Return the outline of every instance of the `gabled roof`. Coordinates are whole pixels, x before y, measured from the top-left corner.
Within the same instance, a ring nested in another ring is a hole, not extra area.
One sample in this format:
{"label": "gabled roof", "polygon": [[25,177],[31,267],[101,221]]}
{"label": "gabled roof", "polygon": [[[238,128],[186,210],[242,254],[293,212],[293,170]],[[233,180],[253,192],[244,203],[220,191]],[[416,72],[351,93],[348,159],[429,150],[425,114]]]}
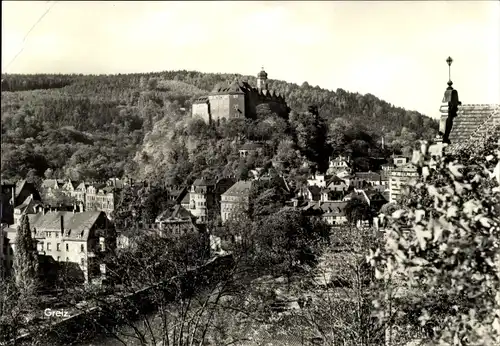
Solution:
{"label": "gabled roof", "polygon": [[161,213],[156,219],[156,222],[166,221],[179,220],[189,220],[193,218],[194,217],[190,212],[180,205],[176,205],[173,207],[169,208]]}
{"label": "gabled roof", "polygon": [[183,198],[181,201],[181,204],[189,204],[190,202],[190,195],[188,192]]}
{"label": "gabled roof", "polygon": [[[42,185],[41,183],[42,188],[58,188],[62,186],[62,184],[56,179],[45,179],[44,181],[43,179]],[[17,190],[17,187],[16,188]]]}
{"label": "gabled roof", "polygon": [[16,189],[15,194],[16,200],[20,194],[22,190],[27,183],[27,182],[24,178],[23,180],[17,181],[16,184]]}
{"label": "gabled roof", "polygon": [[[447,149],[447,151],[455,151],[463,147],[474,145],[475,140],[478,140],[488,135],[493,131],[498,131],[500,124],[500,105],[478,104],[469,104],[458,107],[457,117],[454,118],[452,127],[449,138],[451,144]],[[447,112],[447,107],[442,105],[441,110],[443,114]]]}
{"label": "gabled roof", "polygon": [[[82,240],[88,239],[89,231],[95,224],[100,216],[105,214],[102,212],[97,211],[77,212],[69,212],[61,211],[57,212],[49,212],[45,214],[41,213],[33,214],[28,214],[31,231],[36,229],[36,235],[46,230],[51,231],[61,231],[61,215],[63,218],[65,233],[63,238],[67,239]],[[67,230],[72,230],[68,235]],[[81,235],[83,230],[83,237]]]}
{"label": "gabled roof", "polygon": [[34,208],[39,205],[41,205],[43,204],[39,201],[35,201],[33,195],[30,195],[19,205],[14,208],[17,209],[21,211],[21,213],[25,211],[32,212],[34,212]]}
{"label": "gabled roof", "polygon": [[239,196],[237,197],[244,196],[249,196],[252,185],[252,181],[238,181],[233,185],[224,193],[221,195],[226,196]]}

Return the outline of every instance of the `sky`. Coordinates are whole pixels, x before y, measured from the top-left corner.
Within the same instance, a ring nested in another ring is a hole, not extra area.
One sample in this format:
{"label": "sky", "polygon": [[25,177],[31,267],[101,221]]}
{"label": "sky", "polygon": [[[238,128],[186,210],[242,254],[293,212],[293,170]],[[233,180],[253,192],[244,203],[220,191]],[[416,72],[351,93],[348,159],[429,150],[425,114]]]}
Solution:
{"label": "sky", "polygon": [[435,118],[439,116],[439,109],[448,78],[447,56],[452,56],[451,77],[462,103],[500,103],[500,1],[352,1],[256,2],[246,1],[126,2],[2,1],[2,73],[68,73],[101,74],[185,70],[256,75],[263,65],[270,78],[301,84],[306,81],[311,85],[333,90],[340,88],[351,92],[370,93],[394,105],[417,111]]}

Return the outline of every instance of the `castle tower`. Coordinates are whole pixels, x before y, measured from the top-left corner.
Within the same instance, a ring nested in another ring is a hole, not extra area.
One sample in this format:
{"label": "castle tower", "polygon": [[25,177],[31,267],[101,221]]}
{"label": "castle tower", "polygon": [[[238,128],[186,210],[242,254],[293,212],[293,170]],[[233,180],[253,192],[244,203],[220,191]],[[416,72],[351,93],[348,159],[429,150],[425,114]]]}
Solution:
{"label": "castle tower", "polygon": [[257,89],[260,91],[264,92],[268,90],[267,80],[268,74],[265,72],[263,66],[262,69],[258,74],[257,77]]}

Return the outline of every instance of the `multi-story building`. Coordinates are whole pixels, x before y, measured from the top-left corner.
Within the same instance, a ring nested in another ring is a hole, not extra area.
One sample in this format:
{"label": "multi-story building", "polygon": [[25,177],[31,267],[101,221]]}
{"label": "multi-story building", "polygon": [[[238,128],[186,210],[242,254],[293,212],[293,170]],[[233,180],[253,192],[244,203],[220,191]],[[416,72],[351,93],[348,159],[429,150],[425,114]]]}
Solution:
{"label": "multi-story building", "polygon": [[[114,228],[103,212],[99,211],[75,212],[47,212],[43,211],[35,214],[27,214],[28,216],[33,238],[36,242],[37,249],[40,255],[48,256],[65,268],[70,269],[71,273],[84,282],[88,282],[95,278],[101,278],[106,269],[103,258],[107,251],[113,250],[116,245],[116,237]],[[16,248],[16,235],[19,224],[15,224],[7,230],[7,235],[9,251],[6,257],[7,263],[11,268]]]}
{"label": "multi-story building", "polygon": [[250,198],[250,194],[253,182],[251,181],[238,181],[225,192],[221,196],[221,214],[222,222],[225,222],[230,219],[236,219],[243,213],[247,212],[249,207]]}
{"label": "multi-story building", "polygon": [[209,95],[198,98],[192,105],[192,117],[200,117],[208,123],[216,122],[222,119],[245,118],[255,118],[257,114],[257,107],[262,104],[269,105],[270,110],[283,117],[288,117],[289,109],[284,98],[272,91],[268,90],[267,73],[262,69],[257,76],[257,83],[256,87],[252,87],[248,82],[236,81],[230,84],[216,85],[213,90]]}
{"label": "multi-story building", "polygon": [[350,174],[352,171],[351,165],[351,161],[350,157],[341,155],[339,156],[333,160],[329,159],[329,167],[327,171],[327,175],[328,174],[336,175],[341,178],[346,176]]}
{"label": "multi-story building", "polygon": [[394,155],[393,158],[393,162],[394,166],[399,167],[406,165],[408,162],[408,158],[404,156],[400,155]]}
{"label": "multi-story building", "polygon": [[14,222],[14,208],[22,203],[32,194],[35,200],[41,200],[40,195],[34,184],[26,182],[26,180],[21,180],[15,183],[2,182],[2,186],[1,203],[2,203],[1,210],[2,215],[1,216],[2,221],[1,222],[9,225]]}
{"label": "multi-story building", "polygon": [[194,216],[187,210],[179,204],[173,207],[169,208],[161,213],[155,220],[155,229],[159,230],[160,235],[180,235],[197,232]]}
{"label": "multi-story building", "polygon": [[390,202],[395,202],[400,201],[401,195],[405,193],[405,187],[415,181],[419,176],[418,171],[416,166],[411,163],[396,168],[391,172],[389,185],[390,197]]}
{"label": "multi-story building", "polygon": [[206,223],[213,215],[215,207],[215,182],[210,180],[200,179],[196,179],[194,183],[193,183],[189,192],[189,212],[195,216],[197,220],[197,223]]}
{"label": "multi-story building", "polygon": [[339,201],[323,202],[322,201],[309,203],[307,206],[303,208],[307,215],[320,217],[328,224],[332,226],[339,226],[347,223],[347,217],[345,212],[345,208],[348,202]]}
{"label": "multi-story building", "polygon": [[377,186],[382,184],[380,183],[382,183],[380,174],[379,174],[375,172],[356,172],[358,173],[354,173],[354,175],[350,182],[350,185],[356,188],[362,188],[370,186]]}
{"label": "multi-story building", "polygon": [[336,176],[334,176],[329,180],[329,184],[327,186],[328,189],[332,191],[337,191],[344,192],[348,190],[349,188],[349,186],[344,179],[342,179]]}
{"label": "multi-story building", "polygon": [[71,180],[65,180],[48,179],[43,182],[42,186],[45,196],[50,198],[60,194],[71,197],[74,201],[82,210],[89,211],[104,211],[109,218],[114,209],[117,198],[116,194],[119,189],[118,185],[127,186],[122,181],[119,185],[116,179],[110,180],[106,183],[91,183],[83,182],[79,183]]}

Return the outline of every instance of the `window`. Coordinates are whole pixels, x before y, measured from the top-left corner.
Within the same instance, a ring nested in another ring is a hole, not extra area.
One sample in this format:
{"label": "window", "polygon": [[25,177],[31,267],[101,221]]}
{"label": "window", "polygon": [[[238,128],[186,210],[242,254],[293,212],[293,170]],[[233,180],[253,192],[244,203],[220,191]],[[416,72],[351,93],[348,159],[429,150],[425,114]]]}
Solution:
{"label": "window", "polygon": [[59,250],[60,252],[60,243],[57,243],[56,247],[58,252]]}
{"label": "window", "polygon": [[42,241],[40,244],[40,251],[43,251],[44,245],[44,244]]}
{"label": "window", "polygon": [[81,266],[84,266],[85,264],[85,259],[83,258],[81,258]]}
{"label": "window", "polygon": [[50,251],[51,251],[51,244],[49,241],[47,244],[47,250]]}
{"label": "window", "polygon": [[69,244],[66,244],[66,251],[69,251]]}
{"label": "window", "polygon": [[85,250],[84,251],[84,246],[82,243],[81,245],[81,250],[79,251],[84,252]]}

